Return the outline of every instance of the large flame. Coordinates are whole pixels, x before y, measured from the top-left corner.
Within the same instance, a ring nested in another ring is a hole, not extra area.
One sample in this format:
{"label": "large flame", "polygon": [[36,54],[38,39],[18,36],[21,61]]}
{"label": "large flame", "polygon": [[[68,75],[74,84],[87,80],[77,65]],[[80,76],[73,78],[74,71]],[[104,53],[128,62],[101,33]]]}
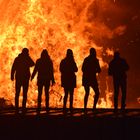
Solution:
{"label": "large flame", "polygon": [[[104,53],[108,55],[112,55],[114,50],[107,49],[103,54],[103,46],[99,46],[94,42],[94,38],[101,38],[104,36],[108,36],[108,38],[112,38],[116,34],[120,34],[124,32],[125,28],[124,26],[120,26],[113,30],[111,30],[100,21],[97,15],[98,9],[98,5],[100,4],[102,8],[108,3],[106,0],[99,1],[91,0],[81,0],[79,3],[79,0],[14,0],[0,0],[0,16],[0,48],[1,46],[0,53],[1,58],[0,65],[0,97],[3,97],[11,101],[14,106],[14,97],[15,95],[14,82],[10,81],[10,72],[12,64],[16,56],[21,52],[22,48],[27,47],[29,48],[30,54],[34,61],[39,58],[41,52],[45,47],[48,51],[53,61],[54,65],[56,85],[50,88],[50,107],[62,107],[63,101],[64,92],[60,85],[60,78],[59,65],[61,60],[65,57],[66,51],[69,47],[73,50],[76,62],[79,70],[77,74],[77,87],[74,94],[74,107],[83,107],[83,101],[85,93],[81,83],[82,79],[81,65],[82,65],[84,58],[88,55],[90,46],[96,48],[98,57],[102,68],[108,68],[107,62],[103,61],[103,57]],[[27,107],[35,107],[37,103],[37,94],[36,78],[30,83],[30,87],[28,93],[28,98]],[[100,98],[98,105],[100,107],[108,108],[112,106],[111,95],[112,97],[112,92],[109,91],[108,84],[108,80],[106,76],[106,82],[105,97]],[[93,97],[94,93],[92,90],[88,102],[88,107],[93,107]],[[22,94],[19,99],[22,100]],[[100,83],[100,76],[99,81],[100,85]],[[93,9],[91,13],[91,9]]]}

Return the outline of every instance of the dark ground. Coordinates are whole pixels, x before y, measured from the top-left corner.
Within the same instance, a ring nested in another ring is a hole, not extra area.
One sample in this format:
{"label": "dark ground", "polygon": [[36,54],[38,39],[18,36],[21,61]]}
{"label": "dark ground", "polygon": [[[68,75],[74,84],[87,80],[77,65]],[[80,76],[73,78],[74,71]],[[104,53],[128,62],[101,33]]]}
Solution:
{"label": "dark ground", "polygon": [[14,114],[14,110],[12,109],[4,109],[6,110],[1,110],[0,119],[0,140],[18,140],[23,139],[28,140],[42,140],[40,139],[49,140],[55,139],[66,140],[68,139],[73,140],[89,140],[87,139],[96,140],[132,140],[139,140],[140,138],[140,109],[127,109],[125,113],[123,115],[120,110],[118,114],[114,114],[112,109],[98,109],[96,113],[92,114],[94,113],[89,109],[87,115],[83,114],[82,109],[75,109],[73,114],[72,116],[68,113],[65,117],[63,114],[61,109],[52,109],[49,114],[47,114],[43,111],[42,111],[40,116],[36,115],[35,109],[28,109],[28,113],[24,116],[20,114],[18,116]]}

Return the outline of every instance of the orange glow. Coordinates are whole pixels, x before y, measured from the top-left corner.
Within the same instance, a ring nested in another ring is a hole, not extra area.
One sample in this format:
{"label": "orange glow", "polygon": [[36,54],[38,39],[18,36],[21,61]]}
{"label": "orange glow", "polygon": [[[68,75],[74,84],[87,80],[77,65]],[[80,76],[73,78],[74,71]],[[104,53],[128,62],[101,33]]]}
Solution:
{"label": "orange glow", "polygon": [[[54,63],[56,86],[50,88],[50,107],[62,107],[64,94],[62,89],[60,85],[60,77],[59,66],[60,62],[65,56],[66,51],[69,47],[73,50],[76,62],[78,66],[77,81],[77,88],[75,89],[74,102],[74,107],[83,107],[84,91],[83,87],[81,86],[82,82],[82,77],[81,66],[85,57],[88,55],[90,47],[94,47],[97,51],[97,55],[100,61],[101,67],[108,67],[107,63],[102,59],[103,51],[103,47],[96,44],[92,38],[92,34],[99,37],[108,36],[108,38],[112,38],[116,34],[122,34],[126,28],[123,26],[117,28],[112,31],[99,21],[98,19],[91,23],[87,21],[89,8],[96,0],[81,0],[79,3],[79,0],[14,0],[0,0],[0,16],[0,54],[1,58],[0,65],[0,97],[3,97],[8,100],[14,105],[14,97],[15,95],[14,82],[10,81],[10,73],[12,64],[16,56],[21,52],[22,48],[29,47],[30,55],[35,62],[38,57],[39,59],[42,49],[46,48],[48,51]],[[30,83],[30,87],[28,93],[28,98],[27,107],[35,107],[37,104],[37,93],[36,78]],[[112,106],[112,102],[110,98],[112,95],[108,88],[105,91],[105,97],[100,99],[100,101],[97,106],[103,108],[109,108]],[[92,92],[89,98],[88,107],[93,107],[93,98],[94,92],[90,91]],[[107,55],[113,55],[113,50],[106,49]],[[100,4],[103,4],[107,1],[104,1]],[[22,95],[19,99],[22,100]],[[100,30],[104,33],[103,35]],[[109,84],[106,82],[107,86]],[[90,30],[91,32],[86,31]]]}

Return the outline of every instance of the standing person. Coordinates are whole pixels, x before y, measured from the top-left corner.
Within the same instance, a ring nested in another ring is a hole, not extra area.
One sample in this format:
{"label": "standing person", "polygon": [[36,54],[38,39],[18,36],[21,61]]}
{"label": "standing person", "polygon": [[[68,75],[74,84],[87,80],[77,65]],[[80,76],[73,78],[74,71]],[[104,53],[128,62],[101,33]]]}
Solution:
{"label": "standing person", "polygon": [[92,87],[93,91],[94,89],[95,95],[93,107],[93,109],[96,109],[96,105],[98,101],[99,95],[100,94],[99,91],[98,84],[97,80],[96,73],[100,73],[101,71],[100,64],[99,66],[99,61],[96,57],[96,51],[93,47],[92,49],[91,47],[89,56],[85,58],[82,66],[83,77],[82,78],[82,85],[83,85],[85,90],[84,105],[84,110],[86,114],[87,103],[90,90],[90,87]]}
{"label": "standing person", "polygon": [[73,56],[73,51],[70,49],[68,49],[67,52],[66,57],[62,60],[60,64],[61,80],[61,85],[64,89],[65,94],[63,102],[63,110],[65,114],[66,112],[66,106],[68,95],[69,93],[70,97],[70,110],[72,114],[73,106],[73,99],[74,89],[76,86],[76,77],[75,72],[79,71],[78,70],[78,69]]}
{"label": "standing person", "polygon": [[120,53],[118,51],[114,53],[114,57],[112,61],[109,64],[108,74],[113,77],[114,91],[114,111],[117,112],[118,106],[118,102],[119,88],[121,88],[122,94],[121,105],[121,109],[124,110],[126,105],[125,103],[126,99],[126,94],[127,78],[126,71],[130,70],[129,69],[129,67],[125,59],[124,59],[120,57]]}
{"label": "standing person", "polygon": [[40,114],[41,106],[41,99],[43,87],[45,87],[46,104],[46,110],[48,114],[49,110],[49,94],[50,82],[53,86],[54,82],[55,84],[54,77],[53,64],[51,59],[46,49],[44,49],[41,54],[41,56],[36,62],[34,70],[32,74],[31,79],[32,80],[38,71],[37,83],[38,87],[38,105],[37,112],[38,116]]}
{"label": "standing person", "polygon": [[33,61],[29,55],[29,50],[27,48],[23,48],[22,53],[19,54],[18,57],[16,57],[12,66],[11,73],[11,80],[13,81],[15,77],[16,81],[15,87],[16,91],[15,98],[15,103],[16,113],[19,113],[19,98],[21,87],[23,87],[23,94],[22,109],[22,113],[25,114],[26,112],[26,107],[27,95],[29,83],[30,73],[30,67],[34,66],[34,62]]}

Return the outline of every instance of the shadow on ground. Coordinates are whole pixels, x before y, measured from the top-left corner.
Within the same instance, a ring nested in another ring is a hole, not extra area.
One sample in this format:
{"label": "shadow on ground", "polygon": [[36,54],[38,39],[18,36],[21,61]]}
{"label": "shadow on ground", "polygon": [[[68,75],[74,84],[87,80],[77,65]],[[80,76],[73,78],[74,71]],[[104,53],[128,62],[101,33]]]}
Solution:
{"label": "shadow on ground", "polygon": [[67,113],[67,115],[63,115],[62,109],[51,109],[49,114],[45,114],[47,113],[43,109],[39,117],[36,114],[36,109],[28,109],[26,115],[18,114],[20,115],[15,115],[14,110],[15,109],[4,109],[6,110],[1,110],[0,119],[0,131],[1,129],[0,138],[2,140],[18,140],[22,139],[29,140],[50,140],[54,139],[59,140],[95,140],[120,140],[139,139],[140,121],[140,110],[138,109],[127,109],[125,113],[123,113],[119,110],[120,111],[116,114],[115,115],[112,109],[99,109],[95,112],[93,112],[89,108],[87,114],[84,114],[82,109],[75,109],[73,114]]}

